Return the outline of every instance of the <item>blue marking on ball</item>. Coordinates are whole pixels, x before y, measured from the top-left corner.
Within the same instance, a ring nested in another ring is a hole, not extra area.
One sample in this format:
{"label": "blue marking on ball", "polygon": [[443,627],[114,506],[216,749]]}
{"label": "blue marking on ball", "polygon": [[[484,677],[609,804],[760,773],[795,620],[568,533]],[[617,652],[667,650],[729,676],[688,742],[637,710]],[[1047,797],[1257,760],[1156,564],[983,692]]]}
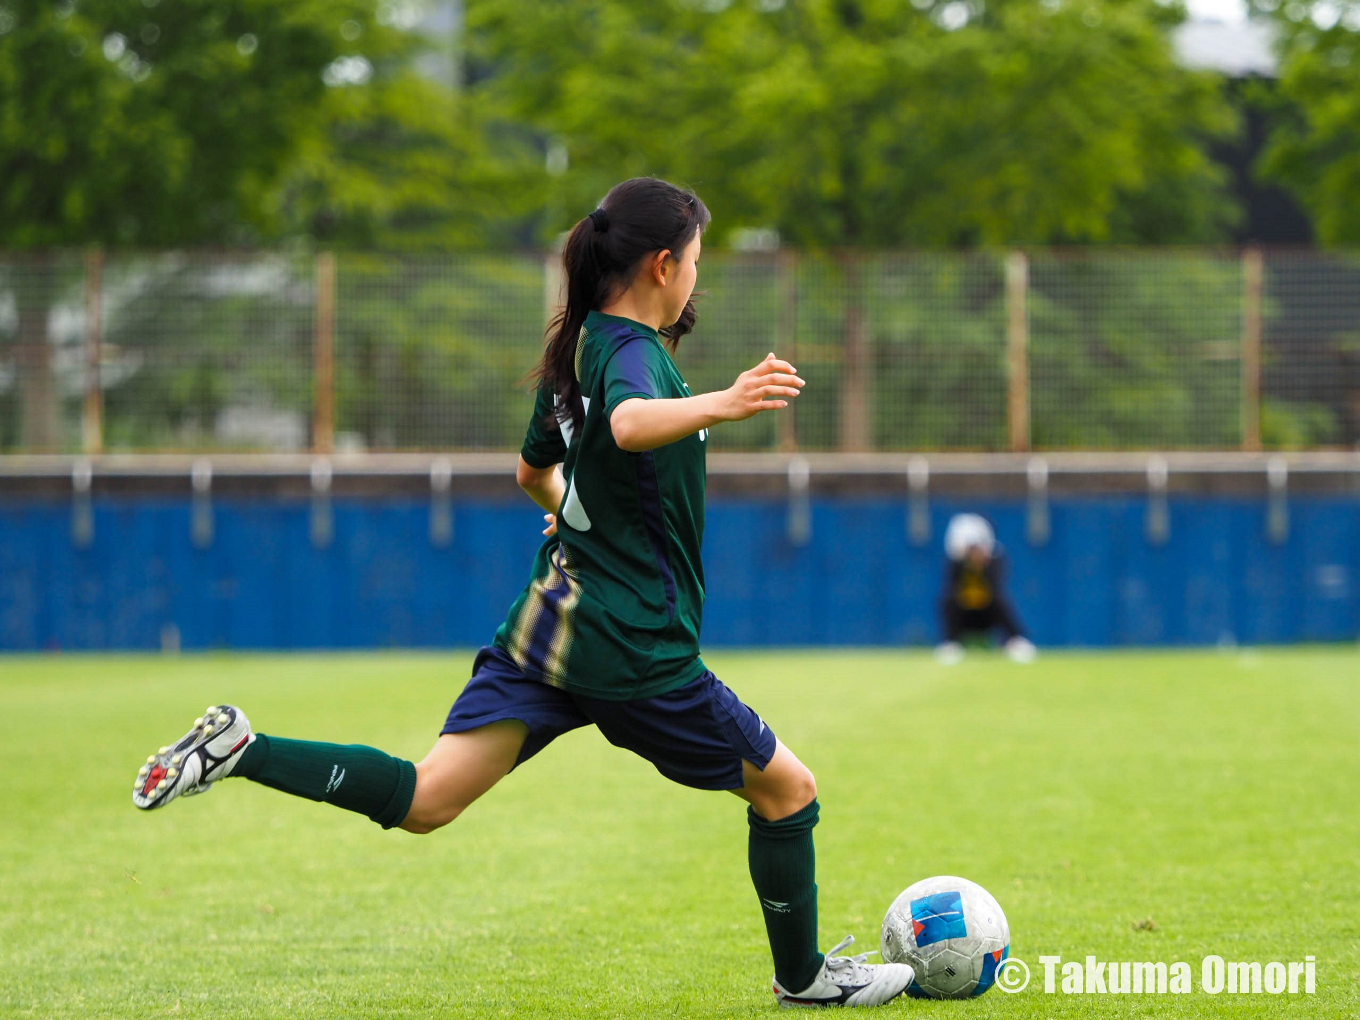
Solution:
{"label": "blue marking on ball", "polygon": [[949,939],[966,937],[967,931],[960,892],[954,891],[930,894],[910,902],[915,942],[919,948]]}
{"label": "blue marking on ball", "polygon": [[982,972],[977,984],[971,994],[973,996],[981,995],[991,987],[995,980],[996,973],[1001,964],[1008,958],[1009,950],[1008,943],[1000,952],[999,956],[993,953],[984,953]]}

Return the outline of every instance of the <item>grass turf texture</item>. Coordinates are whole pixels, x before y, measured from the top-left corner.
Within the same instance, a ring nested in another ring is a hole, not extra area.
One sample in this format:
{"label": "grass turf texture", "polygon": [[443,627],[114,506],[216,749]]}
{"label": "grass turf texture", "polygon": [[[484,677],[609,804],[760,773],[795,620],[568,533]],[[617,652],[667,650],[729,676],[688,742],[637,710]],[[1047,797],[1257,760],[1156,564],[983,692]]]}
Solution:
{"label": "grass turf texture", "polygon": [[[590,729],[570,734],[511,776],[451,826],[427,838],[382,831],[361,817],[236,780],[148,815],[130,806],[132,777],[148,752],[180,735],[208,703],[238,702],[265,733],[373,744],[414,759],[427,750],[472,661],[463,655],[0,658],[0,903],[0,1017],[740,1017],[774,1011],[761,915],[746,873],[744,806],[729,795],[679,789]],[[1050,654],[1028,668],[980,654],[949,670],[922,655],[882,652],[714,653],[708,661],[817,773],[824,814],[817,832],[823,948],[850,932],[872,950],[886,905],[907,884],[932,874],[963,874],[993,891],[1010,918],[1013,952],[1037,971],[1027,991],[963,1002],[895,1001],[885,1014],[920,1017],[1351,1016],[1360,1013],[1360,884],[1358,654],[1347,649],[1253,653]],[[1190,961],[1196,992],[1171,996],[1043,995],[1036,957],[1048,952],[1073,959]],[[1212,996],[1199,991],[1200,959],[1211,952],[1232,960],[1318,960],[1316,996]]]}

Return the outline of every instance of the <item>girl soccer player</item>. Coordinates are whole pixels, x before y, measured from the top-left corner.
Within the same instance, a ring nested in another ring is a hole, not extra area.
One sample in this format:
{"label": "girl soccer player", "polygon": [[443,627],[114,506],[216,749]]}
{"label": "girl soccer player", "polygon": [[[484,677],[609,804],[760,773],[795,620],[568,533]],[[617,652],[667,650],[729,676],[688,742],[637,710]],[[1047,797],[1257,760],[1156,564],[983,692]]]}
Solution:
{"label": "girl soccer player", "polygon": [[363,814],[384,827],[425,834],[449,823],[511,770],[570,729],[594,723],[611,743],[638,753],[669,779],[698,789],[729,790],[748,803],[750,873],[761,903],[774,962],[774,993],[783,1005],[878,1005],[899,996],[914,979],[911,967],[837,955],[851,936],[824,956],[818,952],[812,830],[819,818],[814,777],[758,716],[706,668],[699,656],[706,439],[710,427],[786,407],[804,385],[793,366],[771,354],[724,390],[692,396],[670,354],[696,321],[692,295],[708,211],[695,194],[659,180],[642,178],[621,182],[571,233],[565,245],[566,306],[549,327],[534,409],[518,464],[518,483],[548,514],[547,538],[536,555],[530,583],[513,604],[492,645],[481,650],[431,752],[417,765],[369,747],[309,742],[253,733],[243,711],[230,705],[211,706],[183,738],[148,757],[136,780],[132,802],[142,809],[160,808],[180,795],[201,794],[218,780],[236,776]]}

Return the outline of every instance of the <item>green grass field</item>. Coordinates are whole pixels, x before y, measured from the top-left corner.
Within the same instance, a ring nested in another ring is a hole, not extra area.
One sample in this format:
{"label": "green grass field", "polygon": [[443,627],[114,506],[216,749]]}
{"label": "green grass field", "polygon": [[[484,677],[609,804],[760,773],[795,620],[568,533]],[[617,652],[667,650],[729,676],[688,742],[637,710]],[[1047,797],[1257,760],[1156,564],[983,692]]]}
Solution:
{"label": "green grass field", "polygon": [[[209,702],[240,703],[264,733],[374,744],[411,759],[424,755],[469,670],[471,655],[0,658],[0,1017],[747,1017],[775,1011],[760,911],[746,873],[744,806],[731,795],[679,789],[590,729],[568,735],[510,777],[450,827],[428,837],[383,831],[361,817],[235,780],[149,815],[130,806],[131,779],[147,751],[180,735]],[[823,809],[817,835],[823,947],[853,932],[861,949],[876,949],[882,911],[905,885],[932,874],[963,874],[991,889],[1010,917],[1013,953],[1037,974],[1026,991],[961,1002],[895,1001],[884,1014],[924,1017],[1353,1016],[1360,1014],[1360,707],[1360,653],[1352,649],[1226,653],[1050,654],[1028,668],[981,654],[950,670],[923,655],[882,652],[713,653],[707,660],[816,772]],[[1185,996],[1044,995],[1037,958],[1191,962],[1196,991]],[[1236,961],[1316,960],[1316,995],[1210,995],[1199,990],[1200,960],[1211,953]]]}

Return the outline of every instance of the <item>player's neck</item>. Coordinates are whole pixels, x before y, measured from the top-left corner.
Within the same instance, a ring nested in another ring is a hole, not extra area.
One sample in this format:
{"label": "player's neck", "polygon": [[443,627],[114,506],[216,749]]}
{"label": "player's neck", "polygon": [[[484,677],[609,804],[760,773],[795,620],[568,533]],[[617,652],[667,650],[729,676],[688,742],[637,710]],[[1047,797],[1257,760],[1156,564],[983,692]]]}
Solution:
{"label": "player's neck", "polygon": [[658,332],[661,327],[662,313],[659,293],[653,294],[641,293],[639,287],[633,286],[599,309],[601,313],[629,319],[647,326]]}

